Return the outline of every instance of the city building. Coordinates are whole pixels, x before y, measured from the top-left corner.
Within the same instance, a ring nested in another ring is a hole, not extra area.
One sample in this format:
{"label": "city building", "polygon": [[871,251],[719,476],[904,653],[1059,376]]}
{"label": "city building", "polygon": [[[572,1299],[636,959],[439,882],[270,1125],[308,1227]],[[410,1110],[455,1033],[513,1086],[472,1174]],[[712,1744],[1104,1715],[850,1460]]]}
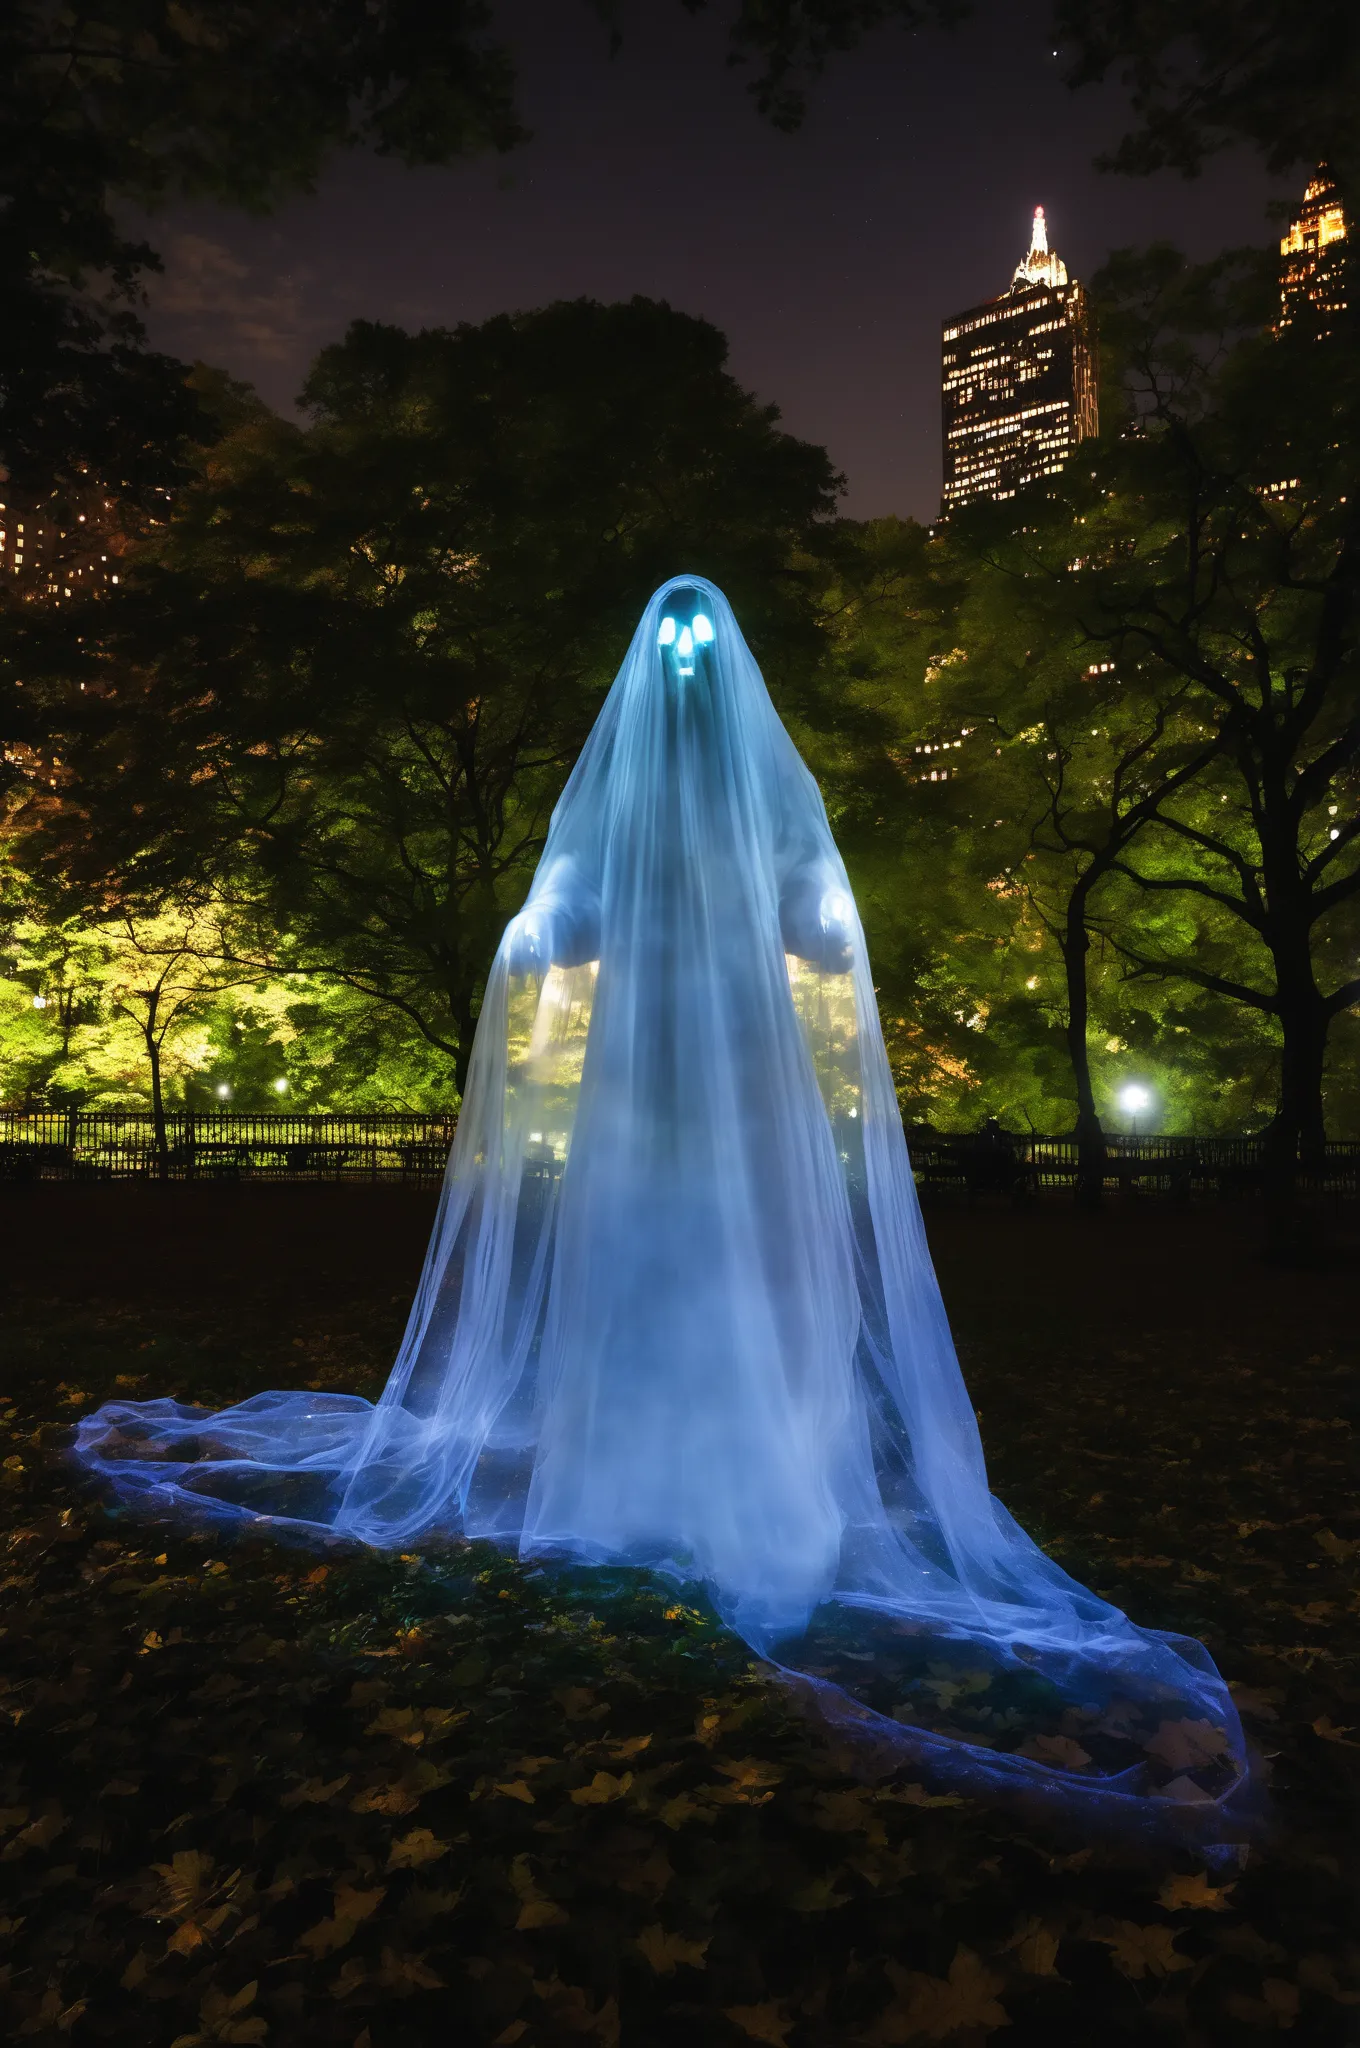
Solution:
{"label": "city building", "polygon": [[1346,309],[1345,266],[1347,227],[1341,199],[1325,164],[1307,185],[1301,210],[1281,242],[1281,327],[1289,324],[1307,304],[1312,307],[1324,326]]}
{"label": "city building", "polygon": [[38,495],[18,494],[0,470],[0,602],[16,599],[58,605],[94,591],[100,593],[119,582],[118,564],[124,541],[119,527],[117,501],[94,483]]}
{"label": "city building", "polygon": [[1044,209],[1035,209],[1031,246],[1006,292],[945,322],[942,340],[942,391],[944,467],[943,512],[984,499],[1007,499],[1024,486],[1060,472],[1078,443],[1098,430],[1097,378],[1084,292],[1049,246]]}

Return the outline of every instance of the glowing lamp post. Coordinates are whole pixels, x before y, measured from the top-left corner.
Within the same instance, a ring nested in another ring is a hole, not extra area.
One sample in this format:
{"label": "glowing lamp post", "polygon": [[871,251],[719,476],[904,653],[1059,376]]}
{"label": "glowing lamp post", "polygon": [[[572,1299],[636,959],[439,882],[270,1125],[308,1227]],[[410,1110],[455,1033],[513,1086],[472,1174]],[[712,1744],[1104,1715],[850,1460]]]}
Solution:
{"label": "glowing lamp post", "polygon": [[1149,1108],[1152,1099],[1150,1091],[1143,1084],[1131,1083],[1122,1088],[1118,1097],[1119,1105],[1130,1120],[1130,1135],[1137,1138],[1137,1116]]}

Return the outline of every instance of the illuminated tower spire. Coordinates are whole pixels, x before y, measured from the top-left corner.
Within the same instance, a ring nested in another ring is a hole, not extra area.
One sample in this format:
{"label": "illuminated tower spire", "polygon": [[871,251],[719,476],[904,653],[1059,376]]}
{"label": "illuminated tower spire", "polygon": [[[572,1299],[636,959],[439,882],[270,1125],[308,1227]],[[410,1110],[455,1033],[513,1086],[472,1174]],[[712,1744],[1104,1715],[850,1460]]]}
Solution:
{"label": "illuminated tower spire", "polygon": [[1028,253],[1014,271],[1012,289],[1043,285],[1056,289],[1068,282],[1067,270],[1060,258],[1049,248],[1045,210],[1041,204],[1034,209],[1031,243]]}

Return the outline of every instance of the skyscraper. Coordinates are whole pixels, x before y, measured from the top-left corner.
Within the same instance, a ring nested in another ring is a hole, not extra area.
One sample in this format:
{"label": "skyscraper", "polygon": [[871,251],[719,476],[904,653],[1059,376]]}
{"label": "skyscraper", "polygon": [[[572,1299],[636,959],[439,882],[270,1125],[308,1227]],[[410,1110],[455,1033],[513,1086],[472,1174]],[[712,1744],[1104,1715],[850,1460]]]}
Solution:
{"label": "skyscraper", "polygon": [[1324,326],[1346,309],[1345,252],[1347,225],[1339,194],[1325,164],[1307,185],[1301,210],[1281,242],[1281,326],[1287,325],[1310,303]]}
{"label": "skyscraper", "polygon": [[1025,485],[1060,472],[1078,442],[1098,431],[1097,382],[1083,290],[1048,244],[1044,209],[1035,209],[1031,246],[1006,292],[945,322],[942,343],[944,512],[985,498],[1006,499]]}

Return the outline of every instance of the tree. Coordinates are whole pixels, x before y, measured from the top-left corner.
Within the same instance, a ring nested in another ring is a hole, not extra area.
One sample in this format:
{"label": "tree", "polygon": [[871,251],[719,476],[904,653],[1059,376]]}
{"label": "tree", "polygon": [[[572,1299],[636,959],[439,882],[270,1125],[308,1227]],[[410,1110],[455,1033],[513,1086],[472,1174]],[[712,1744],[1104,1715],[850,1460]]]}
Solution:
{"label": "tree", "polygon": [[1077,87],[1120,72],[1140,121],[1105,160],[1110,168],[1136,174],[1171,168],[1193,176],[1212,152],[1246,142],[1277,172],[1330,163],[1353,222],[1360,214],[1360,29],[1351,0],[1313,0],[1302,10],[1284,0],[1054,0],[1055,35],[1069,50],[1068,80]]}
{"label": "tree", "polygon": [[140,915],[127,908],[100,933],[109,951],[102,978],[112,1015],[128,1020],[140,1038],[147,1064],[155,1146],[161,1176],[167,1175],[169,1162],[164,1083],[164,1056],[168,1039],[192,1021],[199,1021],[226,990],[250,979],[233,964],[222,931],[206,905],[187,902]]}
{"label": "tree", "polygon": [[[1353,220],[1360,216],[1360,29],[1351,0],[1314,0],[1304,9],[1283,0],[1053,0],[1051,41],[1063,50],[1067,82],[1076,89],[1119,73],[1139,122],[1103,160],[1105,167],[1134,174],[1170,167],[1193,176],[1213,151],[1245,141],[1277,172],[1330,162]],[[794,130],[804,120],[808,89],[834,55],[853,49],[865,35],[890,24],[909,31],[932,26],[955,27],[988,11],[976,0],[741,0],[731,28],[732,60],[760,65],[750,88],[758,109],[778,127]],[[697,12],[704,0],[686,0]]]}
{"label": "tree", "polygon": [[[1360,998],[1360,978],[1337,962],[1360,894],[1360,548],[1347,500],[1356,473],[1356,365],[1344,338],[1297,322],[1280,334],[1243,329],[1259,270],[1232,258],[1196,268],[1166,249],[1115,259],[1101,279],[1107,338],[1122,357],[1134,410],[1123,431],[1064,481],[1049,518],[1035,511],[1029,543],[1060,613],[1144,692],[1170,693],[1180,718],[1203,733],[1207,751],[1197,774],[1162,785],[1133,845],[1121,849],[1111,866],[1139,897],[1196,906],[1213,921],[1219,953],[1196,950],[1201,931],[1186,928],[1170,952],[1127,933],[1120,943],[1139,972],[1173,976],[1274,1018],[1281,1038],[1280,1099],[1272,1129],[1274,1186],[1286,1207],[1296,1160],[1316,1161],[1324,1139],[1323,1077],[1330,1023]],[[1221,953],[1225,924],[1237,949],[1230,966]]]}
{"label": "tree", "polygon": [[1060,1031],[1047,996],[1040,993],[1048,939],[1020,882],[1027,842],[1015,750],[997,747],[983,679],[974,673],[976,623],[964,624],[975,570],[957,549],[910,522],[889,520],[839,526],[825,558],[817,600],[827,647],[823,668],[794,703],[793,732],[821,784],[865,923],[887,1047],[905,1114],[910,1121],[971,1128],[986,1113],[1048,1129],[1063,1118],[1068,1096]]}
{"label": "tree", "polygon": [[124,233],[114,209],[120,200],[151,208],[175,196],[206,196],[261,212],[289,193],[310,190],[325,159],[338,148],[368,147],[411,164],[441,163],[468,151],[509,147],[521,134],[512,109],[513,73],[506,53],[489,38],[485,0],[304,0],[283,8],[242,0],[227,7],[172,0],[87,0],[78,8],[45,0],[13,0],[0,19],[0,458],[23,490],[70,482],[89,470],[136,493],[168,482],[196,420],[174,364],[145,350],[135,309],[140,279],[159,263],[151,246]]}
{"label": "tree", "polygon": [[794,440],[725,370],[726,342],[708,324],[642,299],[614,307],[583,301],[419,336],[364,323],[319,358],[305,393],[315,422],[305,430],[257,417],[220,444],[122,603],[62,622],[35,619],[24,652],[32,689],[46,668],[57,698],[49,714],[65,736],[55,789],[36,778],[19,823],[48,870],[109,887],[118,902],[154,901],[193,878],[214,877],[255,930],[254,965],[325,974],[394,1006],[450,1057],[461,1089],[484,977],[504,920],[522,898],[556,795],[652,587],[681,567],[719,578],[764,651],[810,661],[816,630],[789,556],[816,544],[839,483],[823,451]]}
{"label": "tree", "polygon": [[[1196,268],[1165,250],[1118,259],[1100,281],[1113,391],[1126,390],[1107,436],[1058,480],[1009,503],[957,517],[902,564],[891,598],[844,605],[857,634],[837,655],[853,694],[871,690],[898,733],[880,747],[904,769],[891,840],[913,849],[912,881],[894,885],[896,915],[932,924],[915,966],[917,1010],[943,952],[977,997],[958,1017],[991,1036],[1008,1005],[994,963],[1025,941],[1023,920],[979,946],[937,876],[943,848],[914,837],[921,801],[938,811],[960,898],[1003,906],[1022,892],[1063,960],[1066,1034],[1089,1192],[1100,1178],[1101,1127],[1092,1057],[1092,942],[1098,940],[1101,1025],[1136,1008],[1128,977],[1196,990],[1220,1037],[1234,1008],[1255,1018],[1226,1031],[1253,1067],[1273,1032],[1280,1047],[1272,1180],[1285,1208],[1296,1160],[1316,1161],[1322,1143],[1325,1054],[1330,1025],[1360,998],[1350,961],[1360,914],[1355,803],[1360,742],[1356,552],[1346,503],[1355,470],[1355,363],[1343,339],[1298,322],[1280,335],[1262,329],[1271,280],[1251,254]],[[876,780],[857,767],[848,808],[885,816]],[[1012,1076],[1019,1044],[1015,1008],[1004,1018]],[[881,829],[871,860],[891,860]]]}
{"label": "tree", "polygon": [[1023,826],[1028,846],[1015,872],[1061,958],[1064,995],[1062,1023],[1075,1096],[1079,1202],[1090,1208],[1100,1204],[1107,1153],[1092,1073],[1090,955],[1103,895],[1139,839],[1172,798],[1195,784],[1215,757],[1220,737],[1197,720],[1184,679],[1141,664],[1118,664],[1105,642],[1092,639],[1069,590],[1073,518],[1061,495],[1037,494],[1016,519],[989,506],[955,522],[945,545],[968,573],[968,592],[957,626],[969,658],[951,676],[954,711],[1001,744],[969,756],[974,782],[995,785],[988,804]]}

